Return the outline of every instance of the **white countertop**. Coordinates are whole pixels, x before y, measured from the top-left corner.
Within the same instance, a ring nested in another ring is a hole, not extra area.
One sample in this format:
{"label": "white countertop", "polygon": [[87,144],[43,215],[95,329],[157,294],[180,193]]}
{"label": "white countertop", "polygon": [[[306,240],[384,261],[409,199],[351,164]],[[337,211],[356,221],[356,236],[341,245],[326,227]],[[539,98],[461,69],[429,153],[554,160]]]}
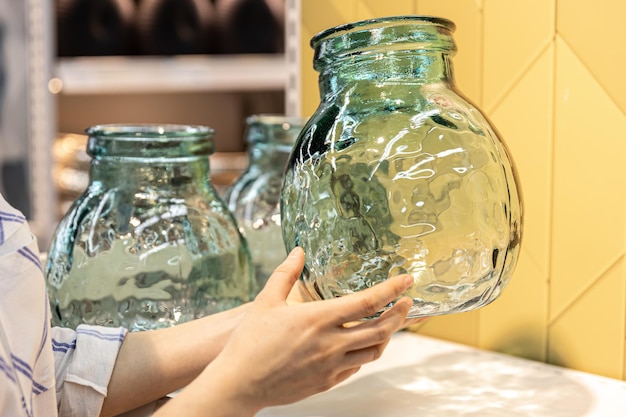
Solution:
{"label": "white countertop", "polygon": [[493,352],[478,349],[406,332],[400,332],[394,336],[380,359],[364,366],[357,374],[330,390],[294,404],[266,409],[259,413],[257,417],[418,417],[424,416],[449,417],[622,417],[626,417],[626,382]]}

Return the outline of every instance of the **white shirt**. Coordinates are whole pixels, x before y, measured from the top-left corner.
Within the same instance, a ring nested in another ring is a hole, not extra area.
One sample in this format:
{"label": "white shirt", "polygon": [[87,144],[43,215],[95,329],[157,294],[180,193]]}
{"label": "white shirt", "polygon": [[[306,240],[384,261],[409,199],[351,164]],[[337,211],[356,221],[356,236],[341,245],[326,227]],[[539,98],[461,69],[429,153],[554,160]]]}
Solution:
{"label": "white shirt", "polygon": [[50,311],[36,239],[32,235],[23,215],[8,204],[0,194],[0,417],[47,417],[62,416],[90,417],[99,415],[116,358],[126,333],[125,329],[80,325],[76,331],[64,328],[50,327]]}

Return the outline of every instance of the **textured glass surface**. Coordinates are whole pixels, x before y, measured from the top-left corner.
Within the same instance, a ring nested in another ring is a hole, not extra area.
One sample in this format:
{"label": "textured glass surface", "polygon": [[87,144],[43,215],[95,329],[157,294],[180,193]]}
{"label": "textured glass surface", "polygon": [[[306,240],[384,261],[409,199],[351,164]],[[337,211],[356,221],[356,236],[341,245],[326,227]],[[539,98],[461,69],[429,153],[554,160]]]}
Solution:
{"label": "textured glass surface", "polygon": [[144,125],[130,126],[105,125],[89,129],[88,153],[92,156],[89,187],[71,207],[57,228],[47,261],[46,273],[54,324],[74,328],[81,323],[126,327],[131,330],[144,330],[170,326],[236,306],[250,300],[255,291],[248,248],[237,229],[234,219],[209,182],[208,155],[213,151],[212,132],[209,128],[171,125],[159,126]]}
{"label": "textured glass surface", "polygon": [[454,51],[451,22],[440,19],[406,17],[360,22],[326,31],[313,39],[312,44],[316,50],[315,68],[320,72],[321,104],[303,129],[290,159],[282,192],[281,206],[283,235],[288,250],[300,245],[308,256],[302,279],[312,298],[329,299],[362,290],[397,274],[408,273],[414,277],[414,285],[405,293],[415,301],[409,317],[429,316],[471,310],[493,301],[511,277],[519,252],[522,224],[521,199],[512,162],[502,141],[483,114],[454,89],[450,57]]}
{"label": "textured glass surface", "polygon": [[258,289],[262,288],[274,269],[284,260],[286,253],[281,234],[280,211],[280,194],[285,168],[296,139],[304,124],[305,119],[278,115],[255,115],[247,119],[246,141],[248,142],[250,163],[247,169],[226,192],[225,199],[230,210],[234,213],[241,231],[246,237],[252,257]]}

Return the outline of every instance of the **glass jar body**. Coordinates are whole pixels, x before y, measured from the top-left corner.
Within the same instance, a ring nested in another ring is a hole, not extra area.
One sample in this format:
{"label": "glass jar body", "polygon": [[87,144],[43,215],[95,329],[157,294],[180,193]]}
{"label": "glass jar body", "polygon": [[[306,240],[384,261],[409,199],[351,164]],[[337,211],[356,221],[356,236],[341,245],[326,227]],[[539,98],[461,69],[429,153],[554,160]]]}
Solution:
{"label": "glass jar body", "polygon": [[255,290],[247,245],[239,233],[232,215],[218,197],[209,181],[208,155],[212,149],[212,142],[206,131],[187,133],[189,127],[167,126],[164,133],[155,133],[160,127],[144,126],[104,126],[90,132],[89,147],[92,157],[89,186],[71,207],[58,225],[45,268],[54,324],[73,328],[82,323],[110,326],[123,326],[132,331],[167,327],[237,306],[251,300]]}
{"label": "glass jar body", "polygon": [[246,139],[249,149],[249,164],[245,172],[228,188],[224,198],[230,211],[234,214],[240,228],[240,232],[246,237],[250,251],[258,289],[262,289],[274,269],[284,260],[286,253],[282,240],[280,216],[280,194],[286,165],[298,135],[306,119],[285,116],[261,114],[252,116],[247,119]]}
{"label": "glass jar body", "polygon": [[[387,46],[374,44],[385,37],[384,29],[368,43],[370,56],[342,59],[331,71],[318,61],[325,58],[319,48],[344,29],[319,37],[316,63],[321,73],[322,103],[301,132],[286,172],[281,205],[283,235],[287,249],[300,245],[307,255],[302,280],[313,299],[330,299],[363,290],[397,274],[411,274],[415,284],[405,293],[414,301],[408,317],[430,316],[466,311],[483,306],[496,299],[510,278],[519,253],[522,224],[522,204],[513,163],[500,137],[478,108],[462,97],[454,88],[447,52],[438,43],[426,50],[405,50],[392,39],[403,39],[396,29]],[[368,24],[345,27],[346,31],[358,31],[362,40]],[[405,24],[398,19],[387,22],[376,21],[377,28]],[[412,26],[433,23],[409,21]]]}

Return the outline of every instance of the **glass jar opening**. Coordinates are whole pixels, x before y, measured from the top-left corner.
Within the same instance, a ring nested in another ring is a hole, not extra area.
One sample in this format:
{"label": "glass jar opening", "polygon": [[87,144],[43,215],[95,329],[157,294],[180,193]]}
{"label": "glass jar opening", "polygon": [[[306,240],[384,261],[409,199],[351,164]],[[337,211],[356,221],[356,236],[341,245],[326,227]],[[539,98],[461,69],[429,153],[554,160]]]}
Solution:
{"label": "glass jar opening", "polygon": [[308,119],[303,117],[293,116],[288,116],[276,114],[260,114],[250,116],[245,120],[248,127],[248,131],[246,141],[251,144],[257,143],[268,142],[279,144],[290,145],[294,144],[298,134]]}
{"label": "glass jar opening", "polygon": [[260,114],[249,116],[246,120],[247,125],[258,124],[262,124],[283,129],[284,130],[288,130],[292,127],[302,126],[306,122],[307,118],[300,117],[296,116],[288,116],[277,114]]}
{"label": "glass jar opening", "polygon": [[86,131],[89,137],[87,148],[87,153],[94,158],[103,157],[148,158],[170,158],[189,157],[203,155],[211,155],[214,151],[214,145],[213,141],[214,129],[207,126],[170,124],[106,124],[89,127]]}
{"label": "glass jar opening", "polygon": [[163,137],[172,138],[178,138],[182,139],[187,138],[191,139],[199,137],[211,136],[214,132],[212,128],[206,126],[194,125],[166,124],[104,124],[90,127],[86,129],[86,133],[91,136],[101,136],[123,138],[159,138]]}
{"label": "glass jar opening", "polygon": [[315,51],[315,69],[319,71],[324,65],[335,62],[343,58],[359,55],[370,55],[385,52],[418,51],[447,53],[451,55],[457,51],[452,35],[456,28],[455,24],[450,20],[441,17],[412,15],[404,16],[394,16],[371,19],[340,25],[321,32],[313,37],[310,44]]}

